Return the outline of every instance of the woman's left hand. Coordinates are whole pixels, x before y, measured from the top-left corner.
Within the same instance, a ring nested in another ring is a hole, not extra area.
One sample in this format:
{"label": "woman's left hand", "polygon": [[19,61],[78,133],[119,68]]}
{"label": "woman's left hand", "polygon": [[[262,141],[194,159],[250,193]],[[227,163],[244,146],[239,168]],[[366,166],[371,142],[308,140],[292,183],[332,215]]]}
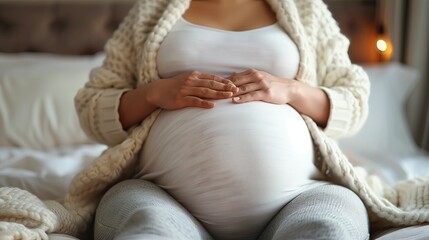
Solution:
{"label": "woman's left hand", "polygon": [[233,73],[229,78],[239,89],[239,91],[233,95],[233,102],[238,103],[243,103],[253,101],[262,101],[277,104],[287,104],[293,102],[297,93],[299,82],[291,79],[284,79],[277,77],[265,72],[253,69],[251,69],[238,73]]}

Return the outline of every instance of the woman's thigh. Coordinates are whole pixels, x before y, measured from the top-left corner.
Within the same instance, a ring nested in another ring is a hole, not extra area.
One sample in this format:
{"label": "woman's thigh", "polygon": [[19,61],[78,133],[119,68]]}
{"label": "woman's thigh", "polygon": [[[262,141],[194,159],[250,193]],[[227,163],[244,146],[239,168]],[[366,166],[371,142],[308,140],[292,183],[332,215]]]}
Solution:
{"label": "woman's thigh", "polygon": [[143,180],[135,179],[121,182],[110,189],[103,197],[97,209],[96,214],[94,230],[94,238],[103,240],[114,239],[128,240],[135,239],[209,239],[211,238],[201,225],[177,202],[167,193],[153,183]]}
{"label": "woman's thigh", "polygon": [[341,239],[358,240],[369,239],[369,227],[368,216],[364,205],[358,196],[349,189],[336,185],[328,184],[308,190],[302,193],[290,202],[274,217],[260,236],[259,240],[278,239]]}

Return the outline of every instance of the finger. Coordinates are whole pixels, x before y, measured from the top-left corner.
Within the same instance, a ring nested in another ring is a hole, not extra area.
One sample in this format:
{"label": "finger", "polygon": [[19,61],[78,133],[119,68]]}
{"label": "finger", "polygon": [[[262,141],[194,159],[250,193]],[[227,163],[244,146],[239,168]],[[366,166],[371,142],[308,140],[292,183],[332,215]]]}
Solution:
{"label": "finger", "polygon": [[257,83],[247,83],[249,84],[244,84],[239,87],[238,88],[238,92],[233,95],[239,96],[238,95],[246,94],[247,93],[256,91],[262,89],[261,85]]}
{"label": "finger", "polygon": [[[219,87],[210,87],[217,90],[224,90],[228,91],[237,92],[238,90],[235,86],[233,82],[229,79],[224,78],[213,74],[205,73],[195,71],[191,73],[189,80],[194,80],[193,84],[189,84],[192,86],[196,86],[209,87],[214,84],[214,82],[218,82],[223,84],[225,85],[216,85],[221,87],[217,88]],[[202,83],[197,80],[207,81],[211,81],[208,83],[211,84],[211,85],[207,86],[207,82],[204,86],[200,84]]]}
{"label": "finger", "polygon": [[255,82],[259,81],[264,77],[262,72],[259,71],[254,69],[250,69],[242,73],[237,74],[232,76],[231,81],[238,87],[239,87],[244,84],[246,84],[250,82]]}
{"label": "finger", "polygon": [[206,73],[196,72],[195,76],[197,79],[206,80],[211,80],[219,82],[226,83],[224,84],[232,83],[232,81],[228,79],[212,74]]}
{"label": "finger", "polygon": [[188,107],[192,107],[207,108],[212,108],[216,105],[214,103],[206,100],[204,100],[200,98],[191,96],[188,96],[184,98],[185,105]]}
{"label": "finger", "polygon": [[233,97],[232,99],[234,103],[244,103],[252,101],[259,101],[263,99],[263,91],[253,91],[255,92],[250,92],[246,94],[241,95],[236,97]]}
{"label": "finger", "polygon": [[229,80],[228,79],[225,83],[216,81],[217,80],[210,80],[194,79],[190,79],[190,81],[188,81],[188,86],[195,87],[203,87],[215,90],[224,91],[237,92],[238,90],[238,88]]}
{"label": "finger", "polygon": [[235,86],[240,87],[245,84],[249,84],[250,83],[255,82],[256,79],[255,79],[253,75],[249,74],[248,75],[244,75],[238,76],[233,77],[231,80]]}
{"label": "finger", "polygon": [[258,70],[252,69],[248,69],[242,72],[234,72],[233,75],[232,73],[230,77],[238,76],[242,76],[250,74]]}
{"label": "finger", "polygon": [[216,81],[219,81],[225,84],[231,84],[235,86],[233,82],[229,79],[221,78],[222,79]]}
{"label": "finger", "polygon": [[192,87],[190,88],[186,88],[183,92],[182,94],[185,96],[193,96],[202,98],[219,99],[223,99],[232,97],[234,93],[231,91],[219,91],[208,88],[202,87]]}

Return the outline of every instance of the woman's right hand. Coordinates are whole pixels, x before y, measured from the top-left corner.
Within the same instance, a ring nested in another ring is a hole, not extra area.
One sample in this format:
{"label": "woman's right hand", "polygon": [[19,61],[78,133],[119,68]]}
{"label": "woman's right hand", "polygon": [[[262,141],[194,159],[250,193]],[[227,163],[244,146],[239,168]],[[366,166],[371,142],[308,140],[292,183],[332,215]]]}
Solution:
{"label": "woman's right hand", "polygon": [[187,107],[193,107],[210,108],[214,107],[214,103],[208,99],[223,99],[232,97],[239,90],[230,80],[211,74],[193,71],[176,76],[172,78],[156,80],[148,84],[144,84],[133,90],[124,93],[121,98],[118,111],[119,115],[119,119],[124,130],[128,129],[132,126],[140,122],[156,109],[161,108],[169,110],[175,110]]}
{"label": "woman's right hand", "polygon": [[170,110],[174,110],[189,107],[212,108],[215,104],[208,99],[222,99],[231,98],[238,90],[231,80],[207,73],[203,73],[196,71],[192,71],[167,79],[161,79],[151,83],[150,91],[147,91],[147,96],[148,102],[160,108]]}

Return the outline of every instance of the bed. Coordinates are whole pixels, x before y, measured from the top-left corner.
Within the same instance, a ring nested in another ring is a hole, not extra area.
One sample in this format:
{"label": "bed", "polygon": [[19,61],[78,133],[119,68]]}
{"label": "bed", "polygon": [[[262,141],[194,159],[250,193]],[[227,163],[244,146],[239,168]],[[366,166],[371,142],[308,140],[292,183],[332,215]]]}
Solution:
{"label": "bed", "polygon": [[[87,81],[87,76],[92,68],[101,64],[104,56],[102,47],[132,5],[131,1],[104,2],[99,1],[23,3],[22,2],[0,2],[0,186],[12,186],[28,190],[42,199],[62,199],[73,176],[90,163],[107,148],[103,145],[97,144],[88,139],[81,129],[73,105],[73,97],[78,89]],[[385,181],[390,182],[427,174],[429,170],[429,155],[417,147],[412,138],[405,115],[405,103],[419,80],[419,73],[414,69],[399,63],[377,63],[378,53],[367,45],[375,39],[374,4],[368,1],[355,5],[339,1],[327,1],[341,27],[351,40],[350,54],[354,62],[361,63],[369,75],[372,86],[369,118],[360,132],[354,136],[340,140],[340,145],[353,163],[367,168],[369,172],[379,174]],[[389,229],[373,232],[372,238],[381,240],[404,239],[429,239],[429,225],[396,229]],[[49,239],[75,239],[68,236],[53,233]],[[356,10],[351,13],[346,9],[352,7]]]}

